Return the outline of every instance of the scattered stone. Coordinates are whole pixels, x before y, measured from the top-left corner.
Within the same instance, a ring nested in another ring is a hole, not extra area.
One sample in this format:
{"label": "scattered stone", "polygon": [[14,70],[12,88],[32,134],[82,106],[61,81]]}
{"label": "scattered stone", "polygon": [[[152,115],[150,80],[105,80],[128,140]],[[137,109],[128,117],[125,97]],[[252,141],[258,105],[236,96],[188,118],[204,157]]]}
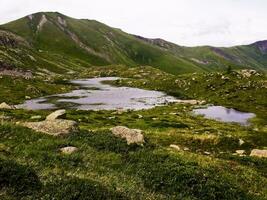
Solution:
{"label": "scattered stone", "polygon": [[204,154],[207,155],[211,155],[211,153],[207,151],[205,151]]}
{"label": "scattered stone", "polygon": [[122,126],[117,126],[111,129],[111,130],[114,135],[120,137],[124,139],[126,139],[128,145],[132,144],[136,144],[143,145],[144,141],[144,137],[141,130],[137,129],[130,129],[126,127]]}
{"label": "scattered stone", "polygon": [[61,116],[65,115],[66,111],[67,110],[61,109],[63,110],[58,110],[52,113],[46,117],[46,120],[52,121],[60,117]]}
{"label": "scattered stone", "polygon": [[243,155],[245,152],[245,150],[236,150],[236,154],[241,155]]}
{"label": "scattered stone", "polygon": [[143,116],[139,114],[138,113],[138,118],[141,119],[143,118]]}
{"label": "scattered stone", "polygon": [[199,105],[205,104],[205,101],[197,100],[177,100],[174,102],[184,104]]}
{"label": "scattered stone", "polygon": [[265,150],[253,149],[250,154],[250,156],[260,157],[263,158],[267,158],[267,150]]}
{"label": "scattered stone", "polygon": [[15,109],[15,107],[7,104],[7,103],[4,102],[0,104],[0,109]]}
{"label": "scattered stone", "polygon": [[41,119],[43,117],[39,115],[35,115],[37,116],[31,116],[30,120],[31,119],[36,120],[37,119]]}
{"label": "scattered stone", "polygon": [[183,151],[184,150],[185,151],[189,151],[190,149],[188,147],[184,147]]}
{"label": "scattered stone", "polygon": [[260,74],[256,72],[258,71],[250,69],[244,69],[246,70],[241,70],[240,74],[245,78],[248,78],[252,76],[253,75],[259,76],[258,75]]}
{"label": "scattered stone", "polygon": [[27,122],[20,124],[26,127],[30,128],[38,132],[40,132],[55,136],[64,135],[66,135],[70,133],[78,130],[78,127],[76,122],[71,120],[56,119],[52,121],[51,120],[47,120],[39,122]]}
{"label": "scattered stone", "polygon": [[245,143],[244,140],[240,139],[239,140],[239,146],[243,145]]}
{"label": "scattered stone", "polygon": [[180,151],[180,147],[177,145],[172,144],[171,143],[170,148],[174,149],[178,151]]}
{"label": "scattered stone", "polygon": [[77,147],[69,146],[68,147],[64,147],[59,150],[64,154],[71,154],[79,150],[78,149]]}

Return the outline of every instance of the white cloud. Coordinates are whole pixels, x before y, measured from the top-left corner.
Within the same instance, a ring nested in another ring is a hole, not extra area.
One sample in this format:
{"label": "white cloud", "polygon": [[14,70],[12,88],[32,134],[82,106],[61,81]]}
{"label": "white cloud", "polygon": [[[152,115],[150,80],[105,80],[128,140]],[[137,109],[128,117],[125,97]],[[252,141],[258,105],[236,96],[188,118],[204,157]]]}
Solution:
{"label": "white cloud", "polygon": [[0,23],[5,23],[31,13],[42,11],[57,11],[73,17],[95,19],[114,27],[120,28],[127,32],[141,35],[147,37],[160,37],[178,44],[190,46],[203,45],[228,46],[249,43],[259,40],[267,39],[267,11],[266,13],[267,4],[267,0],[169,0],[112,0],[37,0],[1,0],[0,13]]}

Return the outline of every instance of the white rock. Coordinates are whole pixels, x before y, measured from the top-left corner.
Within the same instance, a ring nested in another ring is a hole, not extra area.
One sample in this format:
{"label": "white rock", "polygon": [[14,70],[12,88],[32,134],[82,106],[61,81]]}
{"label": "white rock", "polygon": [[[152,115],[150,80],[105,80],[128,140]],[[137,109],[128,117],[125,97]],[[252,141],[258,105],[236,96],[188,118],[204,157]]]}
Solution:
{"label": "white rock", "polygon": [[134,144],[137,144],[142,145],[144,142],[144,137],[141,130],[137,129],[130,129],[126,127],[122,126],[117,126],[111,129],[111,130],[114,135],[120,137],[124,139],[126,139],[128,145],[136,143]]}
{"label": "white rock", "polygon": [[46,117],[46,120],[51,121],[52,121],[65,114],[66,112],[66,110],[62,109],[63,110],[58,110],[52,113]]}
{"label": "white rock", "polygon": [[14,109],[14,106],[8,105],[8,104],[4,102],[0,104],[0,109]]}
{"label": "white rock", "polygon": [[170,148],[174,149],[178,151],[180,151],[180,147],[177,145],[172,144],[171,143]]}
{"label": "white rock", "polygon": [[239,140],[239,144],[240,146],[244,144],[245,143],[244,140],[240,139]]}
{"label": "white rock", "polygon": [[78,149],[77,147],[69,146],[68,147],[64,147],[60,149],[61,152],[65,154],[71,154],[79,150]]}
{"label": "white rock", "polygon": [[260,157],[263,158],[267,158],[267,150],[265,150],[253,149],[251,152],[250,156]]}
{"label": "white rock", "polygon": [[236,150],[236,154],[241,155],[243,155],[245,152],[245,150]]}

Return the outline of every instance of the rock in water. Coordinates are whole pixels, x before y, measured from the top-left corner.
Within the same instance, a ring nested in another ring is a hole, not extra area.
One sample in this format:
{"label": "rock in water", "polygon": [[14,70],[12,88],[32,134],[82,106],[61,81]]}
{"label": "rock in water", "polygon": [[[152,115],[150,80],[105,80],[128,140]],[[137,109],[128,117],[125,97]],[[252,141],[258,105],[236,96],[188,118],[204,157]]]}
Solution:
{"label": "rock in water", "polygon": [[130,129],[126,127],[122,126],[117,126],[111,129],[111,130],[114,135],[120,137],[124,139],[126,139],[128,145],[133,144],[143,145],[144,141],[144,137],[141,130],[135,129]]}
{"label": "rock in water", "polygon": [[55,136],[64,135],[65,135],[78,130],[78,127],[76,122],[71,120],[56,119],[52,121],[51,120],[47,120],[39,122],[26,122],[22,124],[24,126],[32,129],[36,131],[44,133]]}
{"label": "rock in water", "polygon": [[265,158],[267,158],[267,150],[265,150],[253,149],[251,152],[250,156],[260,157]]}
{"label": "rock in water", "polygon": [[64,154],[71,154],[79,150],[78,149],[77,147],[69,146],[68,147],[64,147],[59,150]]}
{"label": "rock in water", "polygon": [[4,102],[0,104],[0,109],[14,109],[15,107],[7,104],[7,103]]}
{"label": "rock in water", "polygon": [[46,117],[46,120],[52,121],[59,118],[61,116],[65,115],[66,111],[67,110],[61,109],[63,110],[58,110],[52,113]]}

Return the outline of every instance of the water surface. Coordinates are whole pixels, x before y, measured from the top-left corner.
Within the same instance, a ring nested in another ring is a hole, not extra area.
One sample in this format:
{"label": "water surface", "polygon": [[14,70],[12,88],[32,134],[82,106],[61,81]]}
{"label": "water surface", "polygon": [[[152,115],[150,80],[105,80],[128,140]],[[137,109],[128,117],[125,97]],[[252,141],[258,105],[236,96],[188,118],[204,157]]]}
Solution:
{"label": "water surface", "polygon": [[231,108],[226,108],[222,106],[208,106],[207,108],[195,109],[194,108],[194,113],[202,115],[207,118],[212,119],[218,120],[224,122],[233,122],[238,123],[244,125],[248,125],[249,123],[249,119],[255,117],[255,114],[251,113],[241,112]]}
{"label": "water surface", "polygon": [[94,78],[90,79],[74,80],[70,82],[79,86],[79,88],[72,91],[68,93],[54,95],[25,101],[25,103],[17,107],[32,110],[50,109],[54,109],[59,107],[68,108],[75,108],[81,110],[108,110],[125,109],[138,110],[143,109],[147,109],[177,101],[176,97],[169,96],[164,93],[156,91],[139,89],[140,88],[122,87],[117,87],[102,83],[102,81],[116,80],[120,79],[117,77],[107,77],[103,78]]}

